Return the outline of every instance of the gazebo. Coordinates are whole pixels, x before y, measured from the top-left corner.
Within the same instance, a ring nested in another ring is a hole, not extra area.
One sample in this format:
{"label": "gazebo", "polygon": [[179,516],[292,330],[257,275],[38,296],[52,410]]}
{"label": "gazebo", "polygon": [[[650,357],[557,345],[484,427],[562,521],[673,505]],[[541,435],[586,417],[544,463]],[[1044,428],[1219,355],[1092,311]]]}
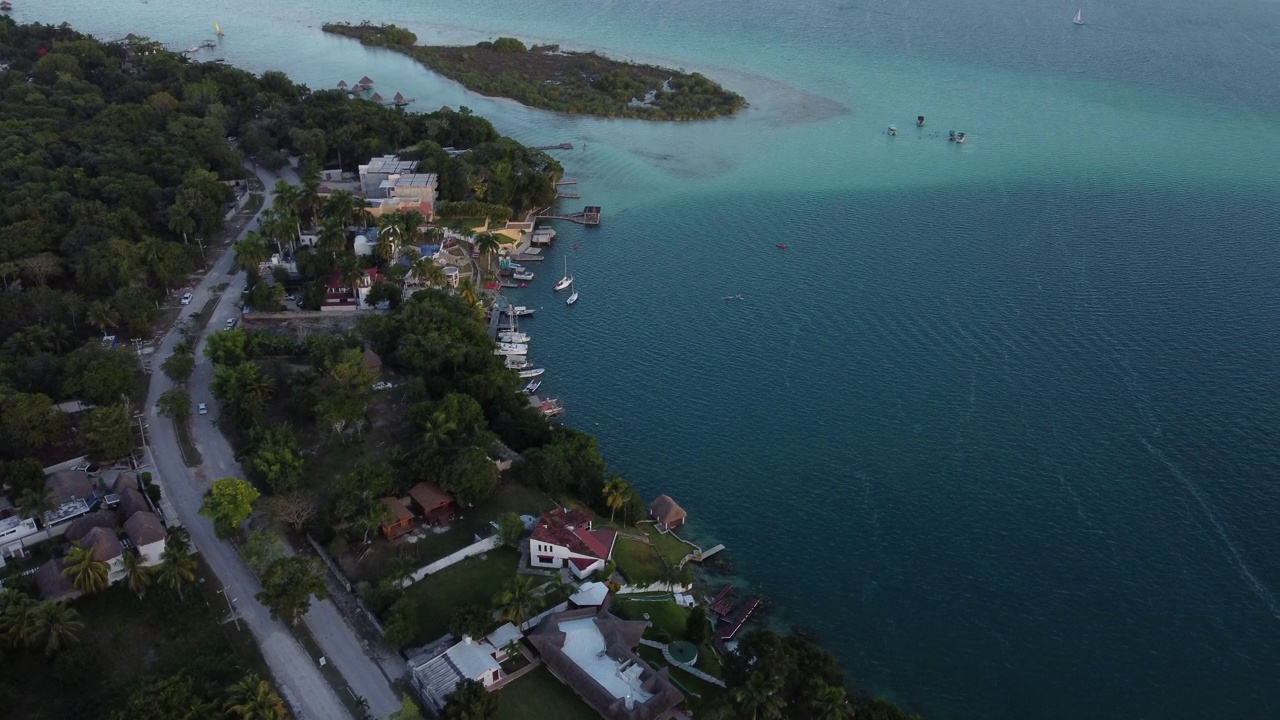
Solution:
{"label": "gazebo", "polygon": [[657,497],[649,506],[649,514],[660,530],[667,531],[673,530],[683,525],[687,517],[687,512],[682,508],[669,496],[664,494]]}

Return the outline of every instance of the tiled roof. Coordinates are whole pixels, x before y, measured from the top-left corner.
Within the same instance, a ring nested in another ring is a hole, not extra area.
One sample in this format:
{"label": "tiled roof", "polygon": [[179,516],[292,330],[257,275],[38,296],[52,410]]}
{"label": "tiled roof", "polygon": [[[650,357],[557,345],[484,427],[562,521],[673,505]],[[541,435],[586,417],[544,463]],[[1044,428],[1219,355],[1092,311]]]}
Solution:
{"label": "tiled roof", "polygon": [[533,529],[531,535],[534,540],[564,547],[575,553],[602,559],[609,558],[616,533],[612,531],[590,531],[592,518],[590,513],[582,510],[561,508],[542,515]]}

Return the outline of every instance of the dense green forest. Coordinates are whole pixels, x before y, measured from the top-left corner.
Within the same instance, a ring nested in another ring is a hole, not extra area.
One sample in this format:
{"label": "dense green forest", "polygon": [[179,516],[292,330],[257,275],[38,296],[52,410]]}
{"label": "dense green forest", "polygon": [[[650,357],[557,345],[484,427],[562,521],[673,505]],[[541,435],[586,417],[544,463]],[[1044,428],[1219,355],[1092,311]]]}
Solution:
{"label": "dense green forest", "polygon": [[464,47],[417,45],[414,33],[394,25],[365,24],[325,23],[323,31],[360,40],[363,44],[391,49],[413,57],[429,68],[481,94],[511,98],[529,106],[565,113],[656,120],[693,120],[732,116],[745,105],[745,99],[700,74],[616,60],[591,52],[564,52],[557,46],[526,47],[520,40],[505,37]]}

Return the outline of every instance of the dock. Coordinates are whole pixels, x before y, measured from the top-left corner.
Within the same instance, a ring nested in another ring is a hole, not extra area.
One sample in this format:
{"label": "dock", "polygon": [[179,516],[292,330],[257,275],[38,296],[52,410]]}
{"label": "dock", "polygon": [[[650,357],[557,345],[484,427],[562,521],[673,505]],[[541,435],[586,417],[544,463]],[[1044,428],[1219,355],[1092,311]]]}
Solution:
{"label": "dock", "polygon": [[725,626],[716,628],[716,639],[718,644],[732,640],[763,601],[758,597],[751,597],[746,600],[731,616],[725,620]]}
{"label": "dock", "polygon": [[542,214],[538,216],[538,219],[558,220],[565,220],[589,226],[596,226],[600,224],[601,218],[601,206],[586,206],[582,212],[560,215]]}
{"label": "dock", "polygon": [[722,617],[728,614],[732,609],[732,604],[728,598],[734,587],[732,583],[725,583],[708,603],[708,607],[711,612]]}
{"label": "dock", "polygon": [[561,143],[557,144],[540,146],[536,146],[530,149],[538,151],[557,150],[572,150],[575,146],[571,143]]}

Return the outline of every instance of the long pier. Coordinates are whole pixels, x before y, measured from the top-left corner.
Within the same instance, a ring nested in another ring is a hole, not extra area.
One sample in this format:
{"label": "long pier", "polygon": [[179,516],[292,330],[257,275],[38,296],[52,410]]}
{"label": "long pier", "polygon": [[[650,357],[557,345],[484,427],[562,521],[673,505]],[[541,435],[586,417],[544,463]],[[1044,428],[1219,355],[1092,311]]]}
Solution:
{"label": "long pier", "polygon": [[598,206],[586,206],[582,212],[560,215],[540,214],[537,219],[544,219],[565,220],[585,225],[594,226],[600,224],[601,218],[601,208]]}

